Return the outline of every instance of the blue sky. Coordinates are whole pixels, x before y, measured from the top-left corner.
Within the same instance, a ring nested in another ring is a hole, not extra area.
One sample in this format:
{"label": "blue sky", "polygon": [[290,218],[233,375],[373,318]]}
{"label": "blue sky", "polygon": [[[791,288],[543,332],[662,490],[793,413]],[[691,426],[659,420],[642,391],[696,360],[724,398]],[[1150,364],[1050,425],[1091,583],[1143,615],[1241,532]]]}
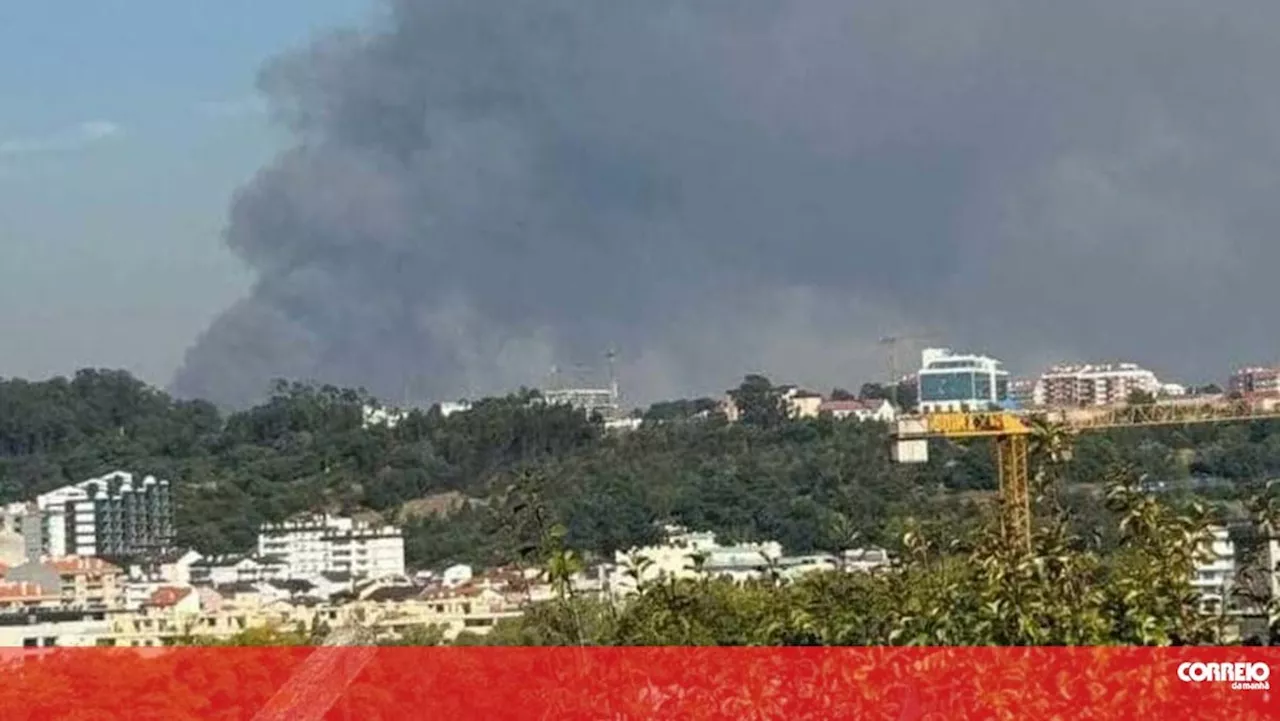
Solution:
{"label": "blue sky", "polygon": [[376,8],[371,0],[11,0],[0,5],[0,292],[0,375],[40,378],[89,366],[126,368],[154,383],[166,384],[195,334],[248,287],[251,277],[221,246],[219,236],[231,193],[289,139],[253,108],[255,74],[264,60],[326,30],[367,20]]}

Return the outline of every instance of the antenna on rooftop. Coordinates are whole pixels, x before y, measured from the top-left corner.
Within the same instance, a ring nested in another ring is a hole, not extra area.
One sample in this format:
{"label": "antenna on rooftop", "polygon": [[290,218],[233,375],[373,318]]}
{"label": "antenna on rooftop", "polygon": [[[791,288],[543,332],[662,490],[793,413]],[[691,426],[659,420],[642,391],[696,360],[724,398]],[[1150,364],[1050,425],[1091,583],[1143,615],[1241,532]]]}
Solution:
{"label": "antenna on rooftop", "polygon": [[923,333],[918,335],[889,335],[881,338],[878,343],[888,347],[888,361],[890,377],[888,389],[891,397],[891,401],[894,407],[900,407],[898,389],[900,383],[902,379],[899,369],[899,344],[904,342],[919,343],[930,343],[936,341],[936,333]]}
{"label": "antenna on rooftop", "polygon": [[606,353],[606,357],[608,365],[609,385],[613,403],[616,407],[619,402],[619,387],[616,369],[616,360],[617,354],[614,348],[610,347]]}

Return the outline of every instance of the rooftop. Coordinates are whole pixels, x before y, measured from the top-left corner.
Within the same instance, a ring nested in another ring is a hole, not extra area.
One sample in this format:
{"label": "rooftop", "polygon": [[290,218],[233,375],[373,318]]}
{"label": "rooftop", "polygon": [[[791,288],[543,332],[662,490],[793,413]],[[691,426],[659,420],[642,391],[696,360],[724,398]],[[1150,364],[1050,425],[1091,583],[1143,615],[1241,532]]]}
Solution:
{"label": "rooftop", "polygon": [[36,583],[19,581],[21,582],[0,582],[0,600],[14,600],[42,598],[46,595],[42,587]]}
{"label": "rooftop", "polygon": [[189,587],[182,587],[164,586],[155,590],[150,596],[148,600],[148,605],[161,608],[172,607],[193,593],[193,589]]}
{"label": "rooftop", "polygon": [[820,410],[827,411],[873,411],[878,409],[888,402],[883,400],[873,401],[851,400],[828,400],[821,405]]}
{"label": "rooftop", "polygon": [[118,573],[122,572],[120,568],[97,557],[68,556],[49,559],[47,563],[61,574],[96,573],[101,574]]}
{"label": "rooftop", "polygon": [[410,586],[388,586],[375,589],[363,597],[363,600],[378,602],[400,602],[410,600],[419,596],[420,592],[418,588]]}
{"label": "rooftop", "polygon": [[258,593],[258,588],[254,584],[247,582],[236,582],[238,583],[224,584],[215,586],[214,589],[217,593],[223,596]]}
{"label": "rooftop", "polygon": [[1148,374],[1152,372],[1134,363],[1128,362],[1121,362],[1117,363],[1079,364],[1059,364],[1051,367],[1045,375],[1072,375],[1118,373],[1137,373]]}

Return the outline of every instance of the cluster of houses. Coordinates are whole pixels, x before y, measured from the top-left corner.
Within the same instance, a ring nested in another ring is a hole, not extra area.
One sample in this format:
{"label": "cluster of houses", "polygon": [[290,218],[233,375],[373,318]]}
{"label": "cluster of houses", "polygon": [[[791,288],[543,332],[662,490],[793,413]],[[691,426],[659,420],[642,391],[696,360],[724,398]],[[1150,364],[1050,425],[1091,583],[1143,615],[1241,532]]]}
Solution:
{"label": "cluster of houses", "polygon": [[[89,555],[47,556],[0,564],[0,647],[90,646],[152,647],[228,639],[251,629],[327,632],[356,627],[381,639],[403,638],[415,630],[432,629],[447,641],[465,633],[486,634],[501,620],[520,616],[528,604],[551,599],[555,591],[536,569],[495,568],[477,572],[462,564],[438,572],[406,572],[400,530],[331,516],[312,516],[260,527],[257,553],[241,556],[204,556],[192,551],[175,551],[126,567]],[[792,580],[817,571],[873,572],[890,564],[889,554],[878,547],[789,557],[777,542],[723,544],[713,533],[668,526],[663,543],[617,553],[611,562],[595,564],[570,579],[577,593],[624,601],[644,582],[668,578],[722,577],[738,581],[754,579]],[[1233,538],[1225,528],[1214,528],[1192,580],[1206,614],[1239,614],[1242,607],[1233,599],[1239,563]],[[1265,557],[1280,558],[1280,547],[1272,540]]]}
{"label": "cluster of houses", "polygon": [[[828,398],[817,392],[809,391],[793,385],[780,386],[782,400],[790,417],[799,419],[812,418],[828,415],[837,420],[851,420],[861,422],[871,421],[891,424],[898,416],[898,411],[890,401],[882,399],[868,400]],[[730,421],[737,421],[741,414],[732,397],[721,401],[721,410]]]}
{"label": "cluster of houses", "polygon": [[260,527],[257,553],[243,556],[205,556],[193,551],[172,551],[126,567],[95,556],[46,556],[11,565],[0,562],[0,646],[40,647],[63,646],[165,646],[204,640],[224,640],[251,629],[271,628],[280,631],[302,631],[359,625],[391,638],[415,627],[436,627],[448,639],[466,630],[484,632],[500,619],[519,614],[522,602],[515,592],[522,586],[508,572],[473,577],[468,573],[406,575],[400,529],[324,515],[304,517]]}
{"label": "cluster of houses", "polygon": [[[67,556],[0,565],[0,646],[23,647],[98,646],[156,647],[227,639],[253,629],[328,633],[343,628],[358,628],[379,639],[400,639],[416,630],[432,629],[447,641],[465,633],[486,634],[501,620],[521,615],[528,604],[553,598],[553,589],[536,569],[497,568],[478,572],[461,564],[438,572],[405,572],[402,540],[395,528],[364,525],[350,519],[318,516],[262,526],[256,555],[204,557],[194,551],[174,552],[126,568],[94,556]],[[787,557],[777,543],[721,545],[712,534],[672,527],[662,544],[618,554],[613,563],[599,563],[577,574],[571,582],[578,593],[622,600],[637,590],[638,582],[670,577],[689,578],[704,574],[742,580],[767,577],[792,578],[817,570],[869,571],[889,563],[888,555],[880,549],[853,550],[842,554]]]}

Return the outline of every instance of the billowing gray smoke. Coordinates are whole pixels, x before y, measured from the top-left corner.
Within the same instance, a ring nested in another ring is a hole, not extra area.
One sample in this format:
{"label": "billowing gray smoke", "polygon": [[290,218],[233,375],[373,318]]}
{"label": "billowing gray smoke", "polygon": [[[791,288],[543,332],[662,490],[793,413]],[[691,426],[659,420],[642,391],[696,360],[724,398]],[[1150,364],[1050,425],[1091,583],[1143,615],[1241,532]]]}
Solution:
{"label": "billowing gray smoke", "polygon": [[877,1],[675,0],[394,0],[382,27],[330,37],[269,64],[260,82],[298,142],[242,189],[231,211],[226,242],[259,273],[252,295],[225,312],[194,345],[174,389],[235,404],[259,396],[270,378],[283,376],[361,385],[396,398],[447,399],[543,382],[551,365],[598,361],[607,347],[619,348],[621,378],[633,399],[721,390],[749,370],[824,387],[884,376],[880,335],[929,328],[953,345],[990,351],[1026,372],[1054,359],[1132,357],[1174,376],[1219,379],[1233,361],[1272,360],[1278,347],[1272,277],[1280,266],[1280,97],[1271,76],[1280,63],[1280,5],[1270,0]]}

